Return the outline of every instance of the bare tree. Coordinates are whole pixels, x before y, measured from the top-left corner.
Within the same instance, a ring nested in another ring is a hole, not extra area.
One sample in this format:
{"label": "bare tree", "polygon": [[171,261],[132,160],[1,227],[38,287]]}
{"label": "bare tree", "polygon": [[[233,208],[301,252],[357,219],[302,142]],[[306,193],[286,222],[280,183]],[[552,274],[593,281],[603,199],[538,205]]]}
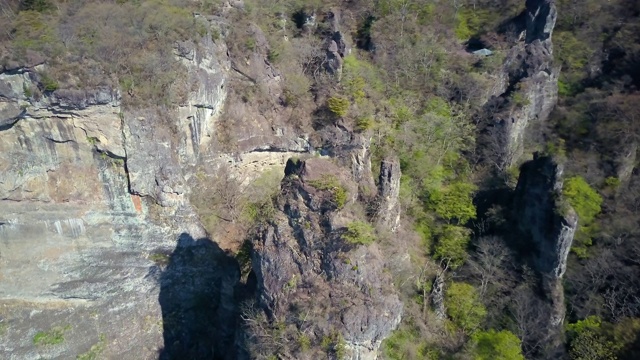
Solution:
{"label": "bare tree", "polygon": [[513,256],[512,252],[507,246],[502,238],[495,236],[481,237],[477,242],[476,250],[468,263],[474,274],[478,277],[480,282],[479,292],[482,298],[488,295],[489,288],[492,287],[493,292],[501,292],[510,286],[513,281],[513,276],[510,276],[509,271],[513,263]]}
{"label": "bare tree", "polygon": [[523,352],[526,358],[529,358],[543,348],[547,331],[546,330],[548,323],[548,315],[550,311],[548,304],[536,296],[530,285],[526,283],[517,288],[512,295],[509,310],[515,322],[513,332],[521,339]]}

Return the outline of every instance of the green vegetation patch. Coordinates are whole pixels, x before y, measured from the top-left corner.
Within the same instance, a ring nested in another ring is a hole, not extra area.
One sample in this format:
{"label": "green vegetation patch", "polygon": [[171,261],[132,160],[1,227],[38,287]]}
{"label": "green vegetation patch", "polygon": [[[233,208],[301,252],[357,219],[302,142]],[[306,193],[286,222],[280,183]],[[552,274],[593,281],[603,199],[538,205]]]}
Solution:
{"label": "green vegetation patch", "polygon": [[615,354],[619,347],[604,334],[602,327],[602,320],[596,316],[591,316],[572,324],[567,325],[567,332],[569,339],[570,348],[569,352],[571,359],[576,359],[585,360],[590,359],[613,360],[617,358]]}
{"label": "green vegetation patch", "polygon": [[616,324],[604,321],[599,316],[590,316],[586,318],[566,325],[566,331],[569,347],[569,355],[571,359],[586,360],[594,359],[611,360],[619,358],[628,359],[637,358],[637,346],[634,344],[640,334],[640,319],[634,318],[622,318]]}
{"label": "green vegetation patch", "polygon": [[440,359],[439,351],[432,348],[421,338],[420,333],[417,329],[409,328],[400,328],[395,331],[386,339],[382,343],[381,348],[386,360],[398,360],[413,359],[417,355],[419,355],[419,359],[430,360],[436,360]]}
{"label": "green vegetation patch", "polygon": [[46,73],[41,73],[40,76],[40,81],[43,87],[44,91],[49,92],[56,91],[59,87],[59,83],[52,77],[48,74]]}
{"label": "green vegetation patch", "polygon": [[590,223],[594,221],[596,216],[601,212],[602,198],[586,181],[585,179],[579,176],[575,176],[564,181],[563,194],[564,196],[577,213],[583,223]]}
{"label": "green vegetation patch", "polygon": [[354,221],[346,226],[347,230],[342,236],[343,239],[352,244],[357,244],[368,245],[372,243],[376,240],[375,231],[372,225],[366,222],[362,221]]}
{"label": "green vegetation patch", "polygon": [[341,360],[345,359],[347,350],[346,346],[346,342],[343,336],[340,332],[335,331],[330,334],[323,337],[321,341],[321,346],[327,354],[332,354],[336,359]]}
{"label": "green vegetation patch", "polygon": [[575,235],[575,240],[572,249],[578,256],[582,258],[587,257],[587,247],[592,244],[592,238],[597,231],[597,227],[595,223],[596,216],[601,212],[601,207],[603,199],[596,190],[589,185],[583,177],[576,176],[565,180],[563,190],[563,195],[567,202],[572,206],[579,218],[579,227]]}
{"label": "green vegetation patch", "polygon": [[469,333],[473,332],[479,328],[487,313],[486,309],[482,303],[476,290],[472,285],[460,282],[453,282],[447,287],[445,297],[446,311],[453,324],[463,331]]}
{"label": "green vegetation patch", "polygon": [[51,329],[47,331],[43,331],[39,332],[34,335],[33,340],[34,345],[39,346],[57,345],[64,342],[64,335],[66,331],[70,330],[71,326],[69,325],[62,327],[58,326]]}
{"label": "green vegetation patch", "polygon": [[94,360],[98,359],[99,355],[105,350],[106,346],[106,338],[104,334],[101,334],[98,342],[95,344],[86,352],[77,356],[76,359],[79,360]]}
{"label": "green vegetation patch", "polygon": [[463,227],[451,225],[443,226],[438,236],[438,240],[434,248],[434,252],[433,254],[435,259],[447,261],[450,268],[455,269],[464,263],[468,255],[467,250],[470,239],[470,230]]}
{"label": "green vegetation patch", "polygon": [[153,253],[149,255],[149,260],[153,261],[156,265],[161,266],[166,266],[169,262],[171,257],[167,254],[159,252],[156,253]]}
{"label": "green vegetation patch", "polygon": [[335,96],[328,99],[327,104],[330,111],[339,117],[343,117],[346,115],[350,105],[350,101],[348,99],[341,97]]}
{"label": "green vegetation patch", "polygon": [[304,333],[300,333],[298,336],[297,341],[301,351],[306,352],[310,350],[311,346],[311,340],[309,336]]}
{"label": "green vegetation patch", "polygon": [[476,219],[476,209],[473,203],[473,195],[476,188],[473,184],[459,181],[444,187],[432,190],[429,195],[430,207],[439,216],[449,222],[454,221],[460,223],[465,223],[471,219]]}
{"label": "green vegetation patch", "polygon": [[506,330],[498,331],[493,330],[479,332],[473,335],[473,339],[475,346],[474,360],[524,360],[521,348],[521,341],[516,335]]}
{"label": "green vegetation patch", "polygon": [[345,187],[343,186],[335,175],[331,175],[325,174],[320,179],[308,181],[310,185],[319,190],[325,191],[329,191],[332,196],[331,202],[340,210],[346,204],[348,197],[348,193]]}

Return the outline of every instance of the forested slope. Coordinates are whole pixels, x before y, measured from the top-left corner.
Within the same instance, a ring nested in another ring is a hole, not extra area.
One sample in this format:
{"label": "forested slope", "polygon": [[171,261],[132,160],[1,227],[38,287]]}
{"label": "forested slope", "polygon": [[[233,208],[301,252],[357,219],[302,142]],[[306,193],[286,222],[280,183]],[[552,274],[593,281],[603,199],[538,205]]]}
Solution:
{"label": "forested slope", "polygon": [[[0,161],[0,231],[2,268],[9,280],[0,275],[0,351],[12,358],[77,358],[318,359],[637,359],[640,354],[640,178],[638,151],[640,140],[640,4],[630,0],[394,0],[310,1],[296,0],[192,1],[0,0],[0,149],[11,156]],[[39,248],[44,238],[47,248],[29,255],[38,261],[26,262],[16,251]],[[18,320],[30,310],[42,315],[31,326]],[[39,281],[27,291],[15,290],[36,273]],[[75,215],[68,229],[58,224],[66,211]],[[125,336],[115,330],[131,316]]]}

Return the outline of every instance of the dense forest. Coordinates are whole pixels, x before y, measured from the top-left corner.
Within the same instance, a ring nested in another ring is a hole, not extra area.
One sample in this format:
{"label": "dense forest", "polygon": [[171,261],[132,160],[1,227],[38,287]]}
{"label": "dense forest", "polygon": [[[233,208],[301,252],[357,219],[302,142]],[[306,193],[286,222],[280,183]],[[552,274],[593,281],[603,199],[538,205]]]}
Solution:
{"label": "dense forest", "polygon": [[[380,359],[640,359],[640,173],[638,156],[640,125],[640,3],[632,0],[362,0],[340,1],[293,0],[195,1],[173,0],[0,0],[0,70],[33,67],[38,86],[23,88],[32,103],[57,91],[105,87],[120,89],[124,113],[159,107],[170,119],[171,109],[185,102],[196,81],[176,57],[184,43],[225,42],[233,73],[227,103],[245,104],[264,116],[277,116],[298,132],[306,134],[318,153],[339,159],[341,155],[324,129],[329,125],[347,129],[353,138],[367,140],[373,174],[383,173],[388,158],[398,162],[401,173],[398,194],[401,217],[397,229],[377,222],[381,207],[375,193],[383,180],[359,181],[353,205],[336,178],[308,181],[317,190],[331,193],[331,212],[344,208],[355,220],[346,225],[342,239],[355,247],[377,244],[404,308],[400,325],[380,344]],[[283,206],[281,177],[267,172],[248,187],[225,175],[214,178],[194,177],[197,186],[191,200],[211,238],[227,236],[238,244],[233,252],[241,267],[243,281],[250,281],[254,249]],[[298,314],[316,311],[305,304],[281,319],[244,298],[240,317],[244,334],[235,340],[251,359],[345,358],[343,333],[308,333]],[[538,232],[552,235],[555,221],[573,229],[570,254],[547,271],[542,259],[544,252],[534,240]],[[231,153],[235,151],[239,127],[248,115],[227,107],[217,124],[217,145]],[[283,91],[277,96],[261,75],[265,63],[279,77]],[[521,224],[537,205],[550,221],[530,225]],[[530,119],[518,141],[511,138],[519,117]],[[294,184],[297,174],[284,179]]]}

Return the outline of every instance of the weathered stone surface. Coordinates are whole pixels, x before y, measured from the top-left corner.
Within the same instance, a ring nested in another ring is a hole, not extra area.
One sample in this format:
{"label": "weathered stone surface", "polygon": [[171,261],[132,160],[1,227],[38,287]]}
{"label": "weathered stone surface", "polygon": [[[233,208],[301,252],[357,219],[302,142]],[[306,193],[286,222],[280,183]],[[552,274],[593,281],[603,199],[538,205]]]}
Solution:
{"label": "weathered stone surface", "polygon": [[321,153],[329,156],[333,158],[342,166],[351,170],[352,179],[358,184],[361,195],[368,197],[374,196],[376,187],[371,168],[371,141],[370,134],[364,133],[359,133],[350,128],[343,120],[339,120],[336,124],[328,124],[317,132],[321,141],[313,145],[320,149]]}
{"label": "weathered stone surface", "polygon": [[[121,110],[119,93],[110,89],[69,90],[60,89],[36,99],[27,97],[24,88],[36,88],[38,79],[33,68],[18,68],[0,75],[0,186],[0,318],[7,335],[0,336],[0,357],[8,359],[74,358],[98,344],[104,358],[143,359],[192,357],[199,358],[233,358],[235,352],[227,351],[235,330],[234,286],[238,278],[237,264],[209,241],[188,201],[184,170],[199,160],[199,150],[205,147],[225,98],[226,52],[216,45],[202,43],[192,60],[185,58],[189,73],[198,83],[185,105],[177,110],[149,109],[128,112]],[[37,346],[32,339],[36,334],[57,327],[64,329],[64,343],[51,346]],[[212,341],[206,336],[213,336],[221,342]]]}
{"label": "weathered stone surface", "polygon": [[396,158],[388,158],[383,160],[381,164],[378,185],[378,199],[376,215],[376,219],[377,225],[392,232],[396,231],[400,223],[400,207],[399,198],[401,173],[399,160]]}
{"label": "weathered stone surface", "polygon": [[351,53],[351,47],[349,42],[341,30],[341,15],[339,9],[334,9],[328,13],[325,19],[332,31],[331,36],[327,39],[326,52],[326,58],[325,67],[328,72],[332,74],[336,74],[339,76],[342,70],[343,58]]}
{"label": "weathered stone surface", "polygon": [[546,332],[549,343],[547,347],[549,357],[560,358],[564,350],[562,339],[562,324],[564,320],[566,311],[564,300],[564,293],[561,279],[566,269],[567,259],[578,223],[578,217],[570,205],[562,202],[562,166],[549,157],[539,157],[535,154],[534,160],[525,163],[521,168],[521,172],[515,192],[514,205],[514,219],[524,240],[530,242],[533,252],[532,256],[534,268],[540,276],[542,288],[551,306],[551,312],[547,320]]}
{"label": "weathered stone surface", "polygon": [[4,101],[9,101],[26,100],[25,92],[25,88],[32,84],[29,73],[26,69],[20,69],[19,71],[2,73],[0,75],[0,98]]}
{"label": "weathered stone surface", "polygon": [[557,17],[557,14],[554,0],[526,0],[526,42],[531,43],[537,40],[541,41],[545,41],[551,38]]}
{"label": "weathered stone surface", "polygon": [[49,96],[45,98],[49,102],[48,107],[50,108],[54,107],[62,109],[76,110],[85,109],[90,106],[101,105],[119,106],[120,96],[119,91],[106,88],[97,88],[99,89],[83,90],[73,90],[61,89],[54,92]]}
{"label": "weathered stone surface", "polygon": [[0,129],[4,129],[9,127],[15,123],[20,117],[25,112],[18,107],[16,103],[2,102],[0,100]]}
{"label": "weathered stone surface", "polygon": [[376,359],[379,344],[399,323],[402,312],[402,305],[394,291],[389,275],[385,273],[383,259],[376,245],[356,246],[346,244],[340,235],[344,229],[331,224],[338,224],[332,218],[347,216],[327,202],[330,192],[316,189],[312,183],[329,175],[334,176],[350,191],[357,189],[350,179],[351,175],[325,159],[311,159],[297,164],[290,162],[287,167],[287,176],[283,182],[283,194],[278,201],[278,212],[273,222],[265,228],[260,238],[254,243],[253,270],[256,275],[260,303],[273,318],[282,318],[293,306],[303,313],[308,311],[309,318],[325,319],[308,324],[314,328],[307,333],[319,338],[336,330],[343,335],[349,352],[348,359]]}
{"label": "weathered stone surface", "polygon": [[616,174],[619,180],[624,183],[629,181],[633,172],[636,167],[637,162],[638,146],[636,142],[632,141],[626,144],[623,144],[621,153],[618,156],[616,163]]}
{"label": "weathered stone surface", "polygon": [[226,44],[220,41],[216,44],[208,33],[197,45],[189,42],[178,43],[176,51],[178,58],[188,71],[188,83],[195,84],[195,90],[190,92],[187,101],[179,106],[177,115],[179,128],[191,135],[182,139],[185,144],[181,144],[180,156],[184,162],[194,165],[197,161],[200,153],[211,141],[214,136],[215,126],[222,112],[228,93],[228,74],[231,65],[228,57]]}
{"label": "weathered stone surface", "polygon": [[185,202],[185,190],[184,178],[180,164],[175,154],[177,146],[175,138],[166,124],[169,120],[153,109],[146,110],[126,115],[124,132],[126,141],[127,163],[131,192],[139,195],[151,197],[164,207],[177,207]]}
{"label": "weathered stone surface", "polygon": [[481,147],[490,149],[490,156],[500,170],[504,170],[517,164],[523,154],[526,139],[532,137],[535,125],[545,123],[557,100],[557,83],[560,69],[553,63],[553,53],[552,34],[557,16],[554,2],[547,0],[528,0],[526,4],[524,29],[526,29],[525,41],[517,43],[509,50],[503,66],[503,76],[497,76],[504,79],[504,92],[488,101],[485,107],[485,115],[491,119],[483,131],[489,133],[490,143],[480,142]]}
{"label": "weathered stone surface", "polygon": [[434,310],[436,317],[437,318],[442,320],[446,318],[445,295],[445,271],[439,271],[434,281],[433,286],[431,294],[431,300]]}
{"label": "weathered stone surface", "polygon": [[537,157],[532,161],[525,163],[521,169],[521,173],[515,193],[514,206],[518,226],[531,240],[536,249],[536,269],[542,273],[558,279],[562,277],[566,269],[566,262],[578,221],[575,211],[567,204],[560,204],[562,189],[562,166],[549,157]]}
{"label": "weathered stone surface", "polygon": [[[122,109],[119,91],[106,87],[91,89],[60,89],[35,96],[25,89],[38,89],[39,72],[47,67],[34,56],[28,64],[4,66],[0,77],[0,161],[0,325],[7,335],[0,336],[1,359],[73,358],[98,345],[104,358],[141,359],[198,358],[233,359],[238,300],[236,291],[239,275],[237,263],[209,240],[188,200],[190,179],[197,168],[205,168],[204,177],[218,170],[221,164],[230,164],[237,177],[250,181],[269,168],[284,168],[285,158],[314,151],[305,132],[290,125],[294,112],[281,103],[283,83],[278,72],[267,62],[268,42],[257,26],[253,28],[257,49],[250,57],[232,65],[224,43],[205,35],[201,43],[178,43],[174,56],[187,68],[189,92],[178,108]],[[333,128],[342,136],[327,143],[328,150],[344,155],[345,163],[337,165],[322,159],[309,159],[290,195],[282,198],[278,222],[260,239],[271,253],[258,252],[255,258],[280,260],[284,266],[271,269],[270,264],[258,262],[265,298],[274,297],[273,308],[280,312],[288,300],[281,294],[282,277],[293,275],[319,286],[320,291],[304,286],[297,290],[302,303],[314,304],[317,298],[326,299],[328,319],[316,325],[326,334],[336,330],[345,336],[352,359],[374,359],[380,342],[398,325],[402,311],[377,245],[346,247],[340,236],[346,224],[362,215],[329,209],[326,191],[319,191],[307,182],[327,174],[337,175],[347,190],[350,207],[358,196],[356,183],[376,189],[371,174],[369,138],[340,126]],[[230,74],[259,87],[271,102],[263,106],[229,97]],[[58,327],[64,329],[64,343],[52,346],[35,346],[33,339],[36,333]],[[311,230],[300,224],[285,202],[308,214]],[[348,44],[342,35],[334,36],[339,57],[348,53]],[[226,125],[234,149],[227,149],[217,140]],[[299,252],[287,255],[285,244]],[[223,110],[231,121],[221,124]],[[343,256],[349,256],[351,264],[344,263]],[[241,6],[235,0],[228,5]]]}

